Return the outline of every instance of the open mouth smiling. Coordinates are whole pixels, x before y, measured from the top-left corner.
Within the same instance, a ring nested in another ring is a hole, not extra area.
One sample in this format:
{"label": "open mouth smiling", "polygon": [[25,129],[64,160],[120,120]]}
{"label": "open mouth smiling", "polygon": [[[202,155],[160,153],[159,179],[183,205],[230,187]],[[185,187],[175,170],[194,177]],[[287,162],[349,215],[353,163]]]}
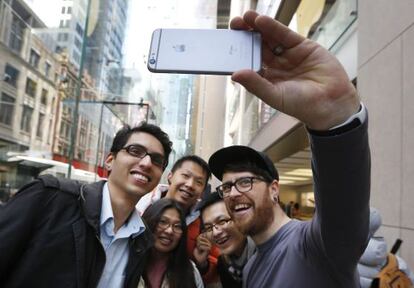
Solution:
{"label": "open mouth smiling", "polygon": [[192,195],[194,194],[188,191],[183,189],[179,189],[179,191],[181,194],[182,198],[188,199],[193,198],[194,195]]}
{"label": "open mouth smiling", "polygon": [[144,183],[148,183],[151,182],[151,178],[146,175],[143,174],[136,170],[132,170],[131,172],[130,170],[130,175],[132,175],[134,179],[138,182]]}

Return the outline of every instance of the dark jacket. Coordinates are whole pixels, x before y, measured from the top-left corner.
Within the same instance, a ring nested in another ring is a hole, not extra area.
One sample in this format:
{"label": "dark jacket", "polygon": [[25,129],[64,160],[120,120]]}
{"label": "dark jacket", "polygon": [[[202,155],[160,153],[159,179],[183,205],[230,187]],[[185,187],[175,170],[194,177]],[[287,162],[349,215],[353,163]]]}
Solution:
{"label": "dark jacket", "polygon": [[220,281],[222,285],[222,287],[229,288],[242,288],[242,280],[237,280],[233,278],[231,274],[228,270],[229,266],[225,259],[224,259],[223,255],[220,255],[218,259],[217,265],[217,269],[219,273],[220,279]]}
{"label": "dark jacket", "polygon": [[[96,287],[98,283],[105,264],[105,252],[99,240],[100,234],[99,229],[102,199],[103,181],[82,186],[76,181],[57,179],[51,176],[43,176],[25,186],[0,210],[0,287]],[[137,237],[128,241],[130,249],[124,287],[136,287],[143,269],[145,257],[141,256],[150,248],[152,241],[152,235],[147,230]]]}

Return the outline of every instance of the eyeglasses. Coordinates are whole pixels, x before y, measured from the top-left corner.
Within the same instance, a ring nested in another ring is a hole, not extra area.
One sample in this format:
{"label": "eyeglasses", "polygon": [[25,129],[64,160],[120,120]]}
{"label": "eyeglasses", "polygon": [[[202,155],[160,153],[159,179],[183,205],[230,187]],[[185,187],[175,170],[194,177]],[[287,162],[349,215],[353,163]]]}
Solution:
{"label": "eyeglasses", "polygon": [[165,230],[169,228],[170,227],[172,227],[172,231],[177,234],[179,234],[183,233],[183,229],[181,224],[179,223],[174,223],[176,224],[171,223],[167,220],[163,219],[160,219],[158,223],[158,228],[162,230]]}
{"label": "eyeglasses", "polygon": [[166,161],[165,160],[164,155],[157,153],[148,153],[147,149],[144,147],[138,144],[132,144],[122,148],[121,150],[125,150],[129,155],[142,159],[143,158],[148,154],[150,158],[152,163],[159,167],[164,168],[165,168]]}
{"label": "eyeglasses", "polygon": [[228,223],[232,221],[233,220],[229,218],[227,219],[222,219],[217,222],[210,225],[205,225],[203,231],[202,229],[202,233],[211,233],[213,232],[213,228],[219,229],[221,230],[226,227]]}
{"label": "eyeglasses", "polygon": [[237,179],[233,182],[228,182],[221,185],[216,188],[217,191],[222,198],[225,198],[229,196],[232,188],[234,186],[238,192],[243,193],[250,191],[252,188],[254,180],[255,181],[262,181],[266,182],[266,180],[262,178],[258,177],[245,177]]}

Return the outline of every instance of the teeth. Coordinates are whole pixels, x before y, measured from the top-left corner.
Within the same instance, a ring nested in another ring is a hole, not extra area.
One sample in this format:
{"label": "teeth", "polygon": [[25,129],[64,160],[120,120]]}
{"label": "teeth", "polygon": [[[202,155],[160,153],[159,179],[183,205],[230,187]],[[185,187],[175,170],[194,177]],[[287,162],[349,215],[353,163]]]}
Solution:
{"label": "teeth", "polygon": [[132,172],[132,174],[134,177],[136,179],[140,181],[149,182],[149,178],[137,172]]}
{"label": "teeth", "polygon": [[235,205],[233,209],[236,210],[242,210],[250,208],[250,205],[246,204],[239,204]]}
{"label": "teeth", "polygon": [[224,244],[228,239],[228,237],[224,237],[224,238],[217,239],[215,242],[220,245]]}
{"label": "teeth", "polygon": [[172,241],[171,239],[164,237],[160,237],[159,239],[161,243],[166,244],[164,245],[169,245]]}
{"label": "teeth", "polygon": [[182,190],[180,190],[182,194],[183,192],[184,196],[189,197],[189,198],[192,197],[192,194],[186,191]]}

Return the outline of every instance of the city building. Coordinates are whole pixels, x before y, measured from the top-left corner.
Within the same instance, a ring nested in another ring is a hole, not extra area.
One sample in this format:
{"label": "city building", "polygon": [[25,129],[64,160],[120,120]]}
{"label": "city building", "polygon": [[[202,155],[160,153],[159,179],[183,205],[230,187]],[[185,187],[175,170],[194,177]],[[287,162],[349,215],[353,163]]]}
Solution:
{"label": "city building", "polygon": [[[88,32],[87,45],[85,55],[85,66],[96,83],[96,89],[102,93],[108,93],[116,95],[121,95],[123,89],[122,85],[123,69],[123,48],[125,37],[125,33],[128,16],[128,0],[120,0],[116,1],[92,1],[97,5],[93,6],[93,11],[96,15],[93,25],[95,27]],[[105,99],[112,100],[113,96],[109,95]]]}
{"label": "city building", "polygon": [[58,76],[59,63],[53,52],[48,49],[41,40],[31,32],[31,28],[42,28],[46,26],[22,0],[7,1],[1,0],[0,5],[0,122],[0,164],[1,168],[0,177],[0,186],[6,186],[12,190],[31,179],[41,167],[29,161],[23,163],[17,162],[8,162],[8,153],[28,151],[33,155],[43,158],[51,158],[51,148],[53,144],[53,129],[56,119],[55,111],[57,103],[57,94],[56,83]]}
{"label": "city building", "polygon": [[74,66],[74,67],[79,70],[81,57],[83,40],[83,34],[85,30],[85,23],[87,11],[88,0],[56,0],[52,1],[36,0],[25,0],[27,3],[39,17],[46,24],[47,28],[40,28],[35,29],[35,33],[47,43],[49,43],[49,38],[53,39],[54,45],[48,47],[55,52],[63,52],[67,53],[69,60]]}

